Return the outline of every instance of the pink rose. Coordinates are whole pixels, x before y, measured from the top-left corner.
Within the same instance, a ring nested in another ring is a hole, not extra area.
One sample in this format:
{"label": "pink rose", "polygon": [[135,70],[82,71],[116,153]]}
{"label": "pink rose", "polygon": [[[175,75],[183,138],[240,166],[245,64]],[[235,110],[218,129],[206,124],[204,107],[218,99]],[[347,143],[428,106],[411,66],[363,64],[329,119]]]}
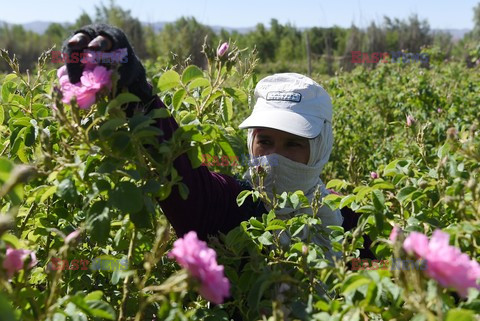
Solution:
{"label": "pink rose", "polygon": [[67,76],[67,69],[65,65],[64,65],[58,69],[57,72],[57,76],[59,79],[64,76]]}
{"label": "pink rose", "polygon": [[436,280],[444,287],[453,287],[462,297],[466,297],[468,293],[468,288],[475,288],[480,290],[480,286],[476,282],[480,277],[480,264],[471,259],[457,248],[449,245],[449,234],[445,233],[440,230],[436,230],[429,241],[425,235],[417,232],[413,232],[404,240],[403,248],[407,251],[422,259],[426,260],[427,267],[425,271],[428,276]]}
{"label": "pink rose", "polygon": [[81,80],[81,85],[85,88],[89,88],[87,89],[92,90],[99,91],[103,87],[111,87],[110,80],[112,71],[107,70],[104,66],[97,66],[92,70],[87,70],[82,73]]}
{"label": "pink rose", "polygon": [[91,64],[87,64],[84,68],[80,81],[75,84],[70,83],[65,65],[61,67],[57,70],[57,74],[63,96],[62,101],[65,103],[69,103],[75,97],[80,108],[83,109],[88,109],[96,100],[96,93],[105,87],[111,89],[111,76],[114,71],[108,70],[104,67]]}
{"label": "pink rose", "polygon": [[72,232],[66,236],[64,240],[67,244],[73,240],[75,240],[81,233],[81,231],[80,230],[76,230]]}
{"label": "pink rose", "polygon": [[372,171],[370,174],[370,177],[373,179],[377,179],[379,177],[377,173]]}
{"label": "pink rose", "polygon": [[390,242],[393,243],[395,242],[398,236],[401,231],[401,230],[396,224],[393,228],[389,237]]}
{"label": "pink rose", "polygon": [[228,50],[229,48],[229,44],[226,42],[222,43],[217,49],[217,56],[220,57],[224,55]]}
{"label": "pink rose", "polygon": [[14,274],[14,273],[20,271],[24,266],[24,261],[30,256],[31,261],[28,267],[30,268],[34,266],[38,263],[35,253],[32,251],[24,249],[13,249],[7,246],[6,254],[3,263],[3,268],[7,271],[7,275],[10,279]]}
{"label": "pink rose", "polygon": [[96,102],[96,90],[94,89],[90,89],[82,87],[81,87],[76,90],[76,91],[74,95],[76,96],[78,106],[82,109],[87,109]]}
{"label": "pink rose", "polygon": [[224,275],[224,267],[217,264],[215,251],[207,246],[205,242],[198,239],[196,232],[191,231],[174,242],[173,249],[169,252],[168,257],[173,258],[195,278],[200,281],[201,286],[199,292],[204,298],[214,303],[219,304],[223,302],[223,298],[229,296],[230,285],[228,280]]}
{"label": "pink rose", "polygon": [[406,123],[407,127],[411,127],[415,122],[415,118],[414,120],[413,116],[409,115],[406,118]]}

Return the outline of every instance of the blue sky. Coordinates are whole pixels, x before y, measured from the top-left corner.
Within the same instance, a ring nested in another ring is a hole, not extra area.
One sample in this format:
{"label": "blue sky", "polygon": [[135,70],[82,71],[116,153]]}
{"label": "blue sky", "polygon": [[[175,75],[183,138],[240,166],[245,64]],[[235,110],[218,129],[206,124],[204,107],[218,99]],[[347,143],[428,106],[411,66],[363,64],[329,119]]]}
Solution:
{"label": "blue sky", "polygon": [[[471,29],[473,25],[472,19],[473,15],[472,9],[480,0],[398,0],[394,1],[364,0],[324,1],[316,0],[222,0],[194,0],[190,1],[178,0],[119,0],[115,2],[125,9],[130,9],[134,16],[145,22],[172,21],[182,16],[195,16],[200,23],[231,27],[251,27],[261,22],[267,25],[271,18],[277,18],[282,24],[288,22],[298,27],[327,26],[337,25],[347,27],[353,22],[358,26],[365,27],[372,21],[381,22],[384,15],[391,17],[406,18],[413,13],[417,13],[419,17],[428,19],[432,28]],[[93,15],[95,6],[99,1],[89,0],[73,1],[51,0],[37,1],[15,0],[8,0],[1,3],[0,20],[12,23],[20,23],[38,21],[73,22],[83,11]]]}

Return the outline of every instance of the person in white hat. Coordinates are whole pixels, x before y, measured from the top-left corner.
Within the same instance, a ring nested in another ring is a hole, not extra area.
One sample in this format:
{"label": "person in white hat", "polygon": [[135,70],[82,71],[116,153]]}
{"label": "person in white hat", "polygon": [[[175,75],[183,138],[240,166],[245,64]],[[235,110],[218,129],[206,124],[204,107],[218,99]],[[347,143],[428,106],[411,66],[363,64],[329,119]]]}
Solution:
{"label": "person in white hat", "polygon": [[[238,126],[243,129],[248,128],[248,136],[247,141],[249,153],[254,157],[260,157],[257,163],[271,165],[262,167],[267,168],[267,177],[264,182],[268,194],[273,198],[273,188],[277,194],[301,190],[312,202],[316,189],[320,190],[323,197],[329,194],[320,177],[324,165],[328,162],[333,143],[332,120],[332,105],[330,97],[320,85],[308,77],[295,73],[281,73],[266,77],[259,82],[255,89],[255,104],[252,114]],[[324,226],[342,224],[343,218],[339,210],[333,211],[327,206],[322,206],[318,214]],[[245,176],[252,183],[252,172]],[[283,213],[293,212],[286,209]]]}

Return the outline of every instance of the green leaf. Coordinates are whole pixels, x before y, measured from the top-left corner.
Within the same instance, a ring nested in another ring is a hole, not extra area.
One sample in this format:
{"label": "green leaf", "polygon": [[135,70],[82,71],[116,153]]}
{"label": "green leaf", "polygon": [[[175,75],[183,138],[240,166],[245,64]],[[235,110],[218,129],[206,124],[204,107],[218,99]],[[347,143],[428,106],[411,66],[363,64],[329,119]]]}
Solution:
{"label": "green leaf", "polygon": [[267,231],[272,230],[285,229],[286,227],[286,225],[284,221],[277,219],[273,219],[268,225],[265,230]]}
{"label": "green leaf", "polygon": [[107,138],[111,136],[118,127],[124,124],[125,124],[125,120],[118,118],[113,118],[111,119],[110,119],[100,126],[99,131],[100,136],[103,137]]}
{"label": "green leaf", "polygon": [[380,212],[383,212],[385,208],[385,199],[383,193],[379,190],[374,190],[372,194],[372,198],[375,209]]}
{"label": "green leaf", "polygon": [[233,114],[233,105],[231,99],[227,97],[223,97],[222,102],[222,116],[225,122],[228,122],[232,120]]}
{"label": "green leaf", "polygon": [[137,228],[149,228],[152,226],[151,222],[151,218],[152,216],[148,209],[147,209],[145,205],[140,211],[136,213],[132,213],[129,215],[130,219],[134,224]]}
{"label": "green leaf", "polygon": [[135,95],[131,93],[121,93],[108,103],[107,110],[113,109],[121,106],[128,103],[133,102],[140,102],[140,98],[139,98]]}
{"label": "green leaf", "polygon": [[365,196],[372,191],[372,188],[367,186],[358,186],[354,191],[354,192],[356,191],[357,192],[355,200],[358,203],[362,202]]}
{"label": "green leaf", "polygon": [[13,82],[11,81],[7,81],[3,83],[1,93],[3,102],[6,103],[10,101],[11,95],[12,94],[14,93],[16,86],[17,85]]}
{"label": "green leaf", "polygon": [[74,182],[69,178],[65,178],[67,179],[62,180],[58,186],[56,192],[57,196],[63,199],[67,202],[69,203],[73,203],[76,199],[78,195],[77,192]]}
{"label": "green leaf", "polygon": [[5,117],[4,109],[2,105],[0,105],[0,125],[2,125],[4,121]]}
{"label": "green leaf", "polygon": [[415,187],[411,186],[407,186],[407,187],[402,188],[399,192],[396,197],[402,203],[417,190]]}
{"label": "green leaf", "polygon": [[222,135],[221,138],[217,139],[217,142],[220,147],[226,156],[235,156],[235,152],[232,147],[229,141],[226,137]]}
{"label": "green leaf", "polygon": [[53,316],[53,321],[66,321],[66,315],[65,315],[61,313],[55,313]]}
{"label": "green leaf", "polygon": [[353,275],[344,282],[342,289],[342,294],[346,294],[357,289],[361,286],[366,284],[370,284],[371,280],[361,275]]}
{"label": "green leaf", "polygon": [[273,244],[272,241],[273,236],[272,235],[270,232],[266,231],[258,238],[258,241],[262,244],[268,246]]}
{"label": "green leaf", "polygon": [[125,132],[116,132],[112,140],[111,146],[113,151],[119,154],[123,153],[129,146],[130,141],[131,139],[129,134]]}
{"label": "green leaf", "polygon": [[293,237],[297,235],[302,232],[305,228],[306,224],[296,224],[291,226],[293,227],[291,228],[296,228],[294,232],[291,234],[292,236]]}
{"label": "green leaf", "polygon": [[19,146],[17,152],[17,156],[22,162],[26,164],[29,163],[29,160],[26,153],[26,147],[23,141],[19,144]]}
{"label": "green leaf", "polygon": [[139,129],[144,128],[148,126],[154,122],[155,121],[151,118],[141,113],[137,113],[139,114],[136,114],[128,120],[129,127],[131,131],[135,131]]}
{"label": "green leaf", "polygon": [[33,145],[35,141],[35,130],[34,126],[30,125],[28,125],[24,135],[24,142],[25,146],[29,147]]}
{"label": "green leaf", "polygon": [[216,90],[210,97],[205,104],[207,106],[209,106],[215,101],[219,98],[222,97],[222,92],[220,90]]}
{"label": "green leaf", "polygon": [[141,191],[134,183],[124,181],[117,184],[114,189],[109,193],[110,201],[113,206],[125,213],[135,213],[140,211],[143,207],[143,196]]}
{"label": "green leaf", "polygon": [[383,216],[384,208],[384,200],[383,195],[381,191],[375,190],[372,194],[373,201],[375,210],[374,213],[377,231],[380,233],[383,231],[384,223],[384,214]]}
{"label": "green leaf", "polygon": [[17,78],[19,76],[15,75],[17,74],[12,73],[8,74],[4,77],[3,81],[5,82],[13,80]]}
{"label": "green leaf", "polygon": [[10,301],[11,301],[7,296],[2,293],[0,293],[0,310],[1,320],[4,321],[15,321],[17,320],[15,316],[13,308],[11,305]]}
{"label": "green leaf", "polygon": [[185,200],[188,198],[189,190],[186,184],[180,182],[179,181],[178,186],[179,193],[182,199]]}
{"label": "green leaf", "polygon": [[384,168],[383,175],[384,176],[388,176],[396,173],[397,172],[396,167],[398,163],[401,160],[395,160],[391,162]]}
{"label": "green leaf", "polygon": [[344,181],[339,179],[334,179],[332,180],[331,180],[326,184],[326,188],[329,189],[340,190],[344,183]]}
{"label": "green leaf", "polygon": [[10,175],[10,173],[13,169],[14,167],[13,162],[6,158],[2,157],[0,157],[0,180],[2,181],[6,181]]}
{"label": "green leaf", "polygon": [[252,191],[250,190],[244,190],[240,192],[237,197],[237,204],[239,207],[242,206],[242,205],[246,199],[246,198],[252,194]]}
{"label": "green leaf", "polygon": [[99,290],[95,291],[94,291],[86,295],[84,299],[85,299],[85,301],[97,300],[101,300],[101,299],[103,296],[103,292]]}
{"label": "green leaf", "polygon": [[341,196],[334,194],[329,194],[323,198],[324,203],[328,205],[331,208],[337,208],[340,202]]}
{"label": "green leaf", "polygon": [[208,79],[201,77],[203,78],[197,78],[192,81],[188,86],[188,87],[190,90],[193,89],[200,87],[206,87],[210,85],[210,83],[208,80]]}
{"label": "green leaf", "polygon": [[46,199],[47,199],[54,194],[55,194],[56,190],[57,190],[57,186],[51,186],[45,191],[44,191],[40,199],[40,203],[44,203]]}
{"label": "green leaf", "polygon": [[175,110],[178,110],[186,95],[186,90],[182,88],[178,89],[173,96],[172,100],[172,104]]}
{"label": "green leaf", "polygon": [[290,201],[294,209],[297,208],[300,203],[300,199],[298,195],[296,194],[292,194],[289,198]]}
{"label": "green leaf", "polygon": [[371,187],[374,189],[381,189],[379,190],[388,189],[395,189],[395,187],[392,183],[388,182],[380,182],[375,184]]}
{"label": "green leaf", "polygon": [[252,226],[258,229],[264,230],[265,228],[265,227],[262,222],[261,222],[254,218],[251,218],[249,221]]}
{"label": "green leaf", "polygon": [[201,148],[200,148],[196,146],[187,150],[187,155],[191,163],[193,168],[197,168],[202,165],[202,160],[203,162],[202,156],[203,154]]}
{"label": "green leaf", "polygon": [[31,118],[27,117],[21,117],[19,118],[13,119],[13,126],[27,127],[31,125]]}
{"label": "green leaf", "polygon": [[248,98],[246,93],[242,90],[235,88],[224,88],[225,91],[228,95],[236,100],[242,104],[248,106]]}
{"label": "green leaf", "polygon": [[341,209],[345,207],[347,207],[355,200],[356,196],[352,194],[351,194],[342,198],[341,202],[340,200],[339,208]]}
{"label": "green leaf", "polygon": [[18,238],[12,234],[6,233],[1,236],[1,239],[12,246],[17,249],[21,248],[22,246]]}
{"label": "green leaf", "polygon": [[457,308],[448,311],[446,316],[445,321],[471,321],[475,320],[474,311]]}
{"label": "green leaf", "polygon": [[201,69],[194,65],[191,65],[186,68],[185,69],[182,74],[182,81],[185,85],[189,82],[193,80],[198,78],[203,77],[203,72]]}
{"label": "green leaf", "polygon": [[173,70],[169,70],[162,74],[162,75],[158,81],[157,84],[158,89],[163,92],[164,91],[174,88],[180,85],[180,78],[179,74],[175,71]]}
{"label": "green leaf", "polygon": [[183,125],[188,125],[193,122],[197,122],[198,124],[198,119],[197,119],[195,114],[193,113],[187,112],[184,117],[180,120],[180,124]]}
{"label": "green leaf", "polygon": [[[253,309],[258,310],[258,306],[262,297],[263,297],[265,291],[269,288],[271,284],[278,281],[278,273],[276,274],[269,272],[265,272],[258,277],[253,279],[254,283],[250,290],[248,294],[247,301],[249,306]],[[254,276],[253,272],[252,274],[253,278]]]}
{"label": "green leaf", "polygon": [[154,119],[159,118],[166,118],[171,117],[171,115],[168,109],[164,108],[158,108],[154,109],[146,115]]}
{"label": "green leaf", "polygon": [[113,308],[107,303],[103,301],[97,300],[93,300],[91,301],[87,301],[87,303],[89,307],[89,314],[93,317],[101,318],[109,320],[115,320],[116,318],[116,314]]}
{"label": "green leaf", "polygon": [[94,203],[90,208],[87,214],[86,224],[86,228],[92,240],[102,245],[103,245],[107,242],[110,231],[110,219],[109,214],[110,210],[107,206],[107,202],[102,200]]}

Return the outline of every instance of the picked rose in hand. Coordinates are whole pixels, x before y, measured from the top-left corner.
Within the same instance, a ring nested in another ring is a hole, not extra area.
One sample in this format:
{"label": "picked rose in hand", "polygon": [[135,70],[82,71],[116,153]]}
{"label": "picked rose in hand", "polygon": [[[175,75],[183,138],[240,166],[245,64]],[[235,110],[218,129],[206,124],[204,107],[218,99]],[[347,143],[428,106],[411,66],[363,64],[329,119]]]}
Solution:
{"label": "picked rose in hand", "polygon": [[[77,103],[81,109],[89,109],[95,102],[97,93],[104,88],[111,90],[112,85],[111,81],[112,71],[103,66],[97,65],[98,62],[94,59],[86,59],[81,62],[85,64],[80,81],[80,82],[73,84],[69,81],[66,65],[61,67],[57,70],[57,76],[59,80],[63,96],[62,101],[68,105],[75,96]],[[116,50],[114,57],[123,61],[127,54],[126,48]],[[87,58],[92,54],[91,52],[87,52]]]}

